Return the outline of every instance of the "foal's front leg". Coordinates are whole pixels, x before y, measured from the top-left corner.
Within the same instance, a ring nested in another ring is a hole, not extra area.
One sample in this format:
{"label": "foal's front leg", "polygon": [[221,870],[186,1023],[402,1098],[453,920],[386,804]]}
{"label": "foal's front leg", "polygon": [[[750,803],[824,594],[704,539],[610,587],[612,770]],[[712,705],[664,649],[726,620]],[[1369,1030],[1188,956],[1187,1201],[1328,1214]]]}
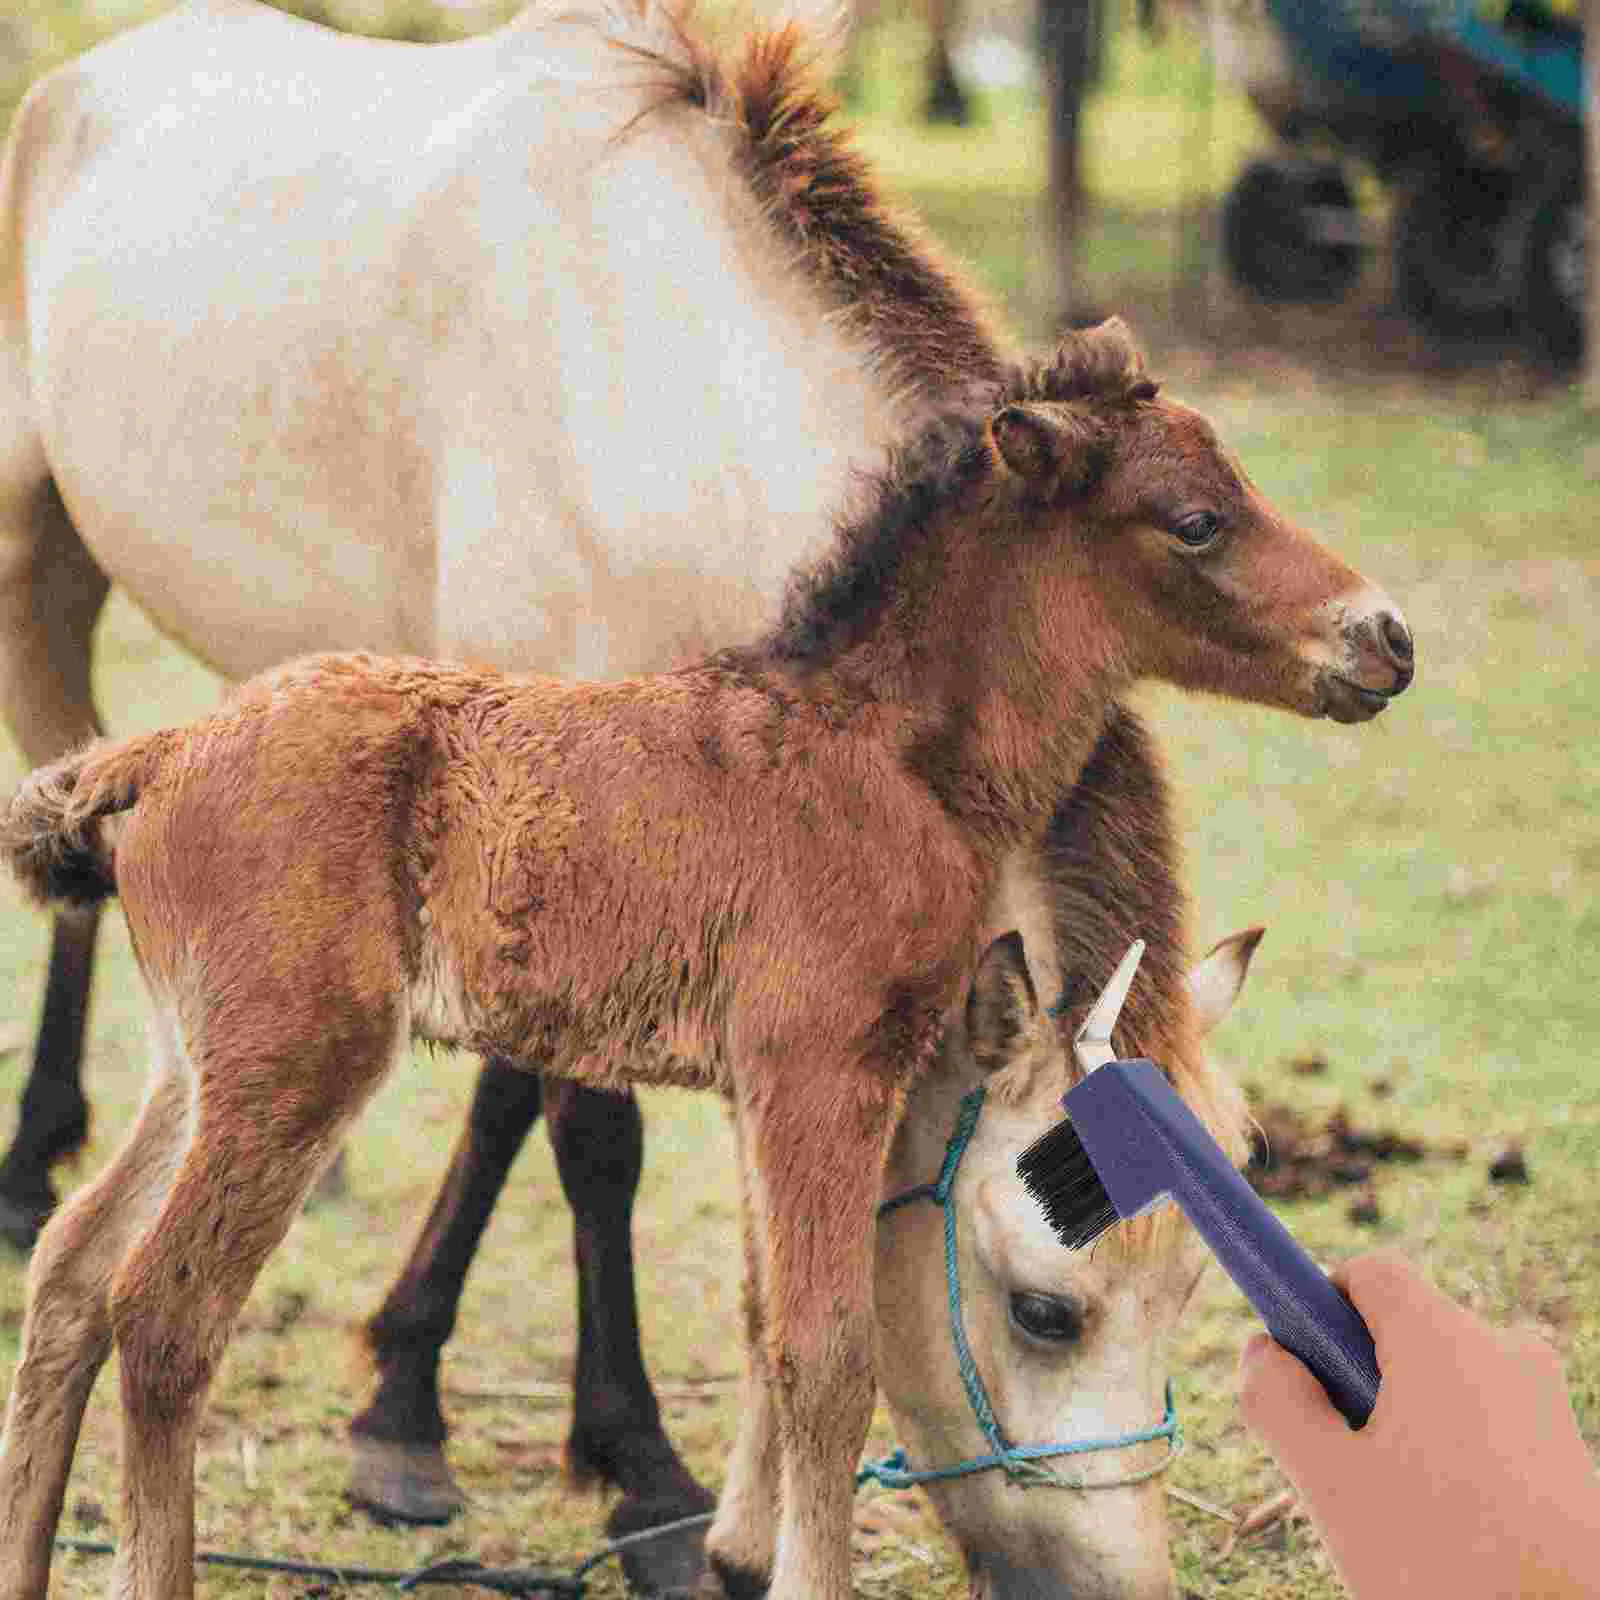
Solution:
{"label": "foal's front leg", "polygon": [[700,1592],[728,1600],[758,1600],[767,1593],[773,1568],[780,1498],[780,1441],[772,1380],[767,1361],[763,1258],[766,1247],[766,1223],[739,1118],[735,1117],[741,1190],[741,1228],[744,1264],[742,1299],[745,1367],[741,1376],[737,1432],[714,1522],[705,1539],[712,1572]]}
{"label": "foal's front leg", "polygon": [[867,1435],[874,1399],[872,1288],[873,1220],[899,1096],[890,1069],[864,1060],[828,1070],[790,1060],[738,1095],[738,1114],[766,1222],[763,1258],[767,1364],[778,1413],[782,1459],[778,1537],[770,1600],[846,1600],[850,1592],[850,1530],[855,1468]]}

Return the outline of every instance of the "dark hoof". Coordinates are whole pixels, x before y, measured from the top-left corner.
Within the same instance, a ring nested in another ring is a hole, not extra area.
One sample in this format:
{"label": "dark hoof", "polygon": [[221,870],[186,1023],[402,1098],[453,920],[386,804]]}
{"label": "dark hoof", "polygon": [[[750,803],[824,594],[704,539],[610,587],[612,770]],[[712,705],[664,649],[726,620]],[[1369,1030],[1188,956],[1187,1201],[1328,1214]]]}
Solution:
{"label": "dark hoof", "polygon": [[[704,1540],[709,1523],[702,1523],[632,1545],[621,1551],[619,1557],[631,1593],[657,1600],[686,1600],[699,1593],[698,1586],[705,1570]],[[608,1537],[617,1539],[712,1509],[709,1495],[704,1505],[685,1504],[682,1500],[648,1502],[628,1497],[620,1502],[606,1522]]]}
{"label": "dark hoof", "polygon": [[381,1523],[394,1522],[431,1525],[447,1523],[464,1510],[467,1500],[456,1482],[439,1446],[402,1444],[353,1434],[351,1438],[352,1464],[346,1499]]}
{"label": "dark hoof", "polygon": [[769,1576],[756,1570],[730,1563],[713,1556],[709,1561],[708,1569],[695,1593],[695,1600],[765,1600],[770,1584]]}
{"label": "dark hoof", "polygon": [[21,1199],[10,1195],[0,1194],[0,1238],[23,1255],[31,1253],[40,1232],[54,1210],[55,1198],[47,1189],[43,1198]]}

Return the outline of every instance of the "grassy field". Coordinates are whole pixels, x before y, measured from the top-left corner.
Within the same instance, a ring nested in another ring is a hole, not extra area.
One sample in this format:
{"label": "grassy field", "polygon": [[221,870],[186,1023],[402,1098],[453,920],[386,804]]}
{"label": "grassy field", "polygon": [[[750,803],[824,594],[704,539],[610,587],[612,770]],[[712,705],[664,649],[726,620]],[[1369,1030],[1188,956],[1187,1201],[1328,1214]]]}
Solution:
{"label": "grassy field", "polygon": [[[1588,968],[1600,955],[1600,749],[1592,707],[1600,693],[1600,432],[1563,390],[1526,373],[1489,369],[1449,383],[1406,376],[1332,381],[1309,360],[1233,360],[1193,349],[1168,359],[1169,387],[1209,410],[1268,494],[1397,595],[1418,635],[1418,684],[1379,724],[1355,731],[1150,694],[1180,800],[1200,944],[1256,920],[1270,929],[1246,998],[1213,1045],[1256,1096],[1319,1117],[1343,1105],[1355,1121],[1467,1147],[1464,1159],[1432,1158],[1381,1177],[1376,1224],[1353,1224],[1344,1198],[1286,1205],[1290,1225],[1328,1260],[1384,1240],[1412,1253],[1450,1290],[1496,1320],[1538,1322],[1567,1352],[1573,1398],[1587,1438],[1600,1444],[1600,1283],[1593,1217],[1600,1138],[1600,992]],[[555,1470],[566,1417],[557,1402],[480,1398],[486,1391],[564,1381],[573,1327],[568,1228],[544,1143],[531,1143],[472,1280],[448,1369],[458,1468],[474,1505],[449,1531],[374,1530],[340,1504],[343,1431],[362,1380],[339,1359],[345,1329],[373,1307],[441,1168],[471,1086],[471,1061],[422,1058],[388,1085],[353,1142],[352,1198],[301,1220],[257,1288],[218,1384],[200,1452],[200,1540],[207,1545],[403,1566],[451,1553],[568,1566],[601,1540],[602,1504],[564,1491]],[[649,1154],[637,1238],[646,1353],[657,1380],[682,1383],[735,1372],[736,1231],[730,1138],[711,1100],[657,1093],[646,1100]],[[928,135],[908,125],[904,92],[880,86],[863,135],[892,178],[1028,326],[1025,205],[1038,180],[1038,113],[1020,96],[999,99],[977,133]],[[1171,274],[1172,141],[1182,136],[1199,64],[1191,54],[1123,45],[1096,126],[1091,178],[1122,220],[1097,232],[1089,260],[1101,296],[1139,322]],[[1191,1443],[1172,1480],[1211,1501],[1240,1507],[1275,1490],[1279,1479],[1232,1414],[1232,1362],[1251,1321],[1231,1287],[1214,1274],[1177,1350],[1175,1380]],[[1176,1506],[1174,1560],[1190,1594],[1332,1600],[1338,1588],[1301,1525],[1223,1556],[1221,1524]],[[218,686],[117,600],[101,629],[97,681],[112,726],[129,731],[178,719],[211,703]],[[114,916],[96,994],[89,1071],[98,1120],[83,1172],[105,1159],[140,1093],[143,1002]],[[937,1600],[963,1592],[959,1571],[918,1501],[879,1495],[861,1502],[856,1580],[862,1595]],[[0,1135],[8,1131],[44,958],[45,925],[0,883],[0,968],[9,978],[11,1052],[0,1060]],[[114,1387],[96,1391],[62,1531],[104,1537],[116,1507]],[[715,1481],[735,1423],[730,1399],[669,1401],[669,1424],[697,1470]],[[1247,113],[1219,96],[1203,188],[1221,181],[1252,136]],[[69,26],[43,6],[24,12],[32,51],[65,53],[114,17]],[[17,1356],[22,1269],[0,1258],[0,1386]],[[1511,1139],[1524,1144],[1532,1182],[1519,1190],[1489,1183],[1486,1164]],[[102,1563],[63,1558],[53,1595],[98,1593]],[[205,1594],[304,1594],[306,1586],[207,1574]],[[1327,1062],[1315,1076],[1291,1069],[1312,1056]],[[7,746],[0,783],[21,773]]]}

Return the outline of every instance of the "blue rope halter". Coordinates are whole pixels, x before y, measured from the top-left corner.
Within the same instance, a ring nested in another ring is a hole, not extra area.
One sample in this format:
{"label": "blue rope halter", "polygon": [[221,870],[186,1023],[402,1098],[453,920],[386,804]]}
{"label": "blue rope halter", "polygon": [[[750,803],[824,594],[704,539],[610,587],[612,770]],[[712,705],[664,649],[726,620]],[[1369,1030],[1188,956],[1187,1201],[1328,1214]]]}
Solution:
{"label": "blue rope halter", "polygon": [[[1080,1489],[1105,1489],[1135,1485],[1166,1471],[1183,1448],[1182,1430],[1174,1407],[1170,1379],[1166,1387],[1165,1414],[1160,1424],[1118,1435],[1063,1443],[1017,1446],[1008,1441],[996,1417],[966,1336],[962,1311],[957,1251],[956,1209],[949,1199],[963,1157],[978,1124],[985,1097],[983,1085],[964,1095],[937,1180],[894,1195],[879,1207],[879,1219],[917,1200],[928,1200],[942,1208],[947,1298],[951,1335],[963,1384],[973,1413],[991,1447],[991,1452],[946,1466],[922,1470],[910,1468],[903,1448],[880,1460],[865,1462],[856,1475],[857,1486],[872,1480],[894,1490],[999,1469],[1017,1486]],[[1087,1481],[1065,1476],[1043,1463],[1050,1458],[1117,1449],[1162,1439],[1168,1442],[1167,1454],[1155,1466],[1108,1481]]]}

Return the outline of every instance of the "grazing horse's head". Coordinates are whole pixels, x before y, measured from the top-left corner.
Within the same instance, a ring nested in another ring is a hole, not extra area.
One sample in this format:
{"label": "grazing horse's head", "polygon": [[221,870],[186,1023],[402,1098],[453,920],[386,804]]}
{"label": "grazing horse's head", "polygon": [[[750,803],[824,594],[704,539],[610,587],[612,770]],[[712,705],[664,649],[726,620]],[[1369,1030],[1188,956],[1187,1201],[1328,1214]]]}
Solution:
{"label": "grazing horse's head", "polygon": [[[1169,1337],[1209,1258],[1196,1234],[1175,1215],[1115,1228],[1090,1251],[1066,1251],[1023,1188],[1014,1166],[1019,1152],[1061,1118],[1059,1095],[1074,1078],[1065,1023],[1042,1004],[1016,934],[996,941],[984,957],[962,1022],[952,1025],[939,1068],[914,1092],[890,1162],[884,1192],[891,1195],[935,1176],[951,1129],[977,1085],[987,1094],[951,1187],[962,1321],[972,1360],[1007,1443],[1019,1446],[1104,1440],[1148,1429],[1164,1417]],[[1045,1461],[1060,1476],[1099,1488],[1019,1487],[999,1468],[929,1483],[926,1489],[966,1558],[974,1600],[1038,1600],[1067,1593],[1079,1600],[1172,1600],[1162,1464],[1170,1446],[1156,1440]],[[975,1414],[949,1327],[944,1221],[933,1205],[909,1204],[880,1218],[876,1285],[880,1378],[911,1468],[948,1467],[993,1451]],[[1218,1021],[1238,991],[1259,933],[1224,940],[1190,976],[1197,1029]],[[1229,1082],[1208,1073],[1176,1081],[1222,1142],[1239,1147],[1241,1108]]]}
{"label": "grazing horse's head", "polygon": [[1413,636],[1392,600],[1271,507],[1199,413],[1160,396],[1120,320],[1066,338],[1054,359],[1017,372],[1005,387],[985,430],[1000,494],[1012,497],[1022,533],[1015,550],[1025,563],[1032,551],[1044,617],[1056,617],[1054,646],[1064,658],[1083,651],[1086,636],[1114,642],[1126,673],[1350,723],[1372,718],[1413,681]]}

